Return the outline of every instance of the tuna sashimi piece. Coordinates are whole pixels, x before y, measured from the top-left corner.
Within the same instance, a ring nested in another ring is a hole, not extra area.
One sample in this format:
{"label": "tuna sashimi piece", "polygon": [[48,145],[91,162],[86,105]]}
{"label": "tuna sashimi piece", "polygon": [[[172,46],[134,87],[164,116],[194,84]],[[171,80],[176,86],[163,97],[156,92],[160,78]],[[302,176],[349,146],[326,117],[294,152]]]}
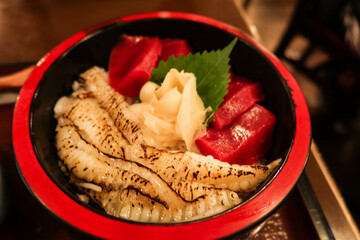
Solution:
{"label": "tuna sashimi piece", "polygon": [[109,63],[109,80],[110,84],[115,90],[124,95],[132,97],[137,97],[142,86],[147,82],[151,75],[152,69],[156,66],[158,58],[161,54],[162,50],[162,46],[161,42],[158,38],[154,37],[131,36],[123,35],[118,43],[111,52]]}
{"label": "tuna sashimi piece", "polygon": [[275,116],[269,111],[263,107],[255,103],[250,109],[241,115],[230,125],[221,130],[217,130],[212,128],[208,128],[206,135],[196,140],[196,144],[202,154],[207,155],[211,155],[215,158],[232,164],[240,164],[247,165],[252,164],[262,158],[271,146],[274,128],[276,121]]}
{"label": "tuna sashimi piece", "polygon": [[260,84],[249,80],[239,76],[231,75],[232,80],[229,84],[228,91],[229,92],[225,95],[224,100],[217,110],[214,114],[214,119],[211,123],[212,126],[219,130],[228,125],[236,118],[252,106],[256,102],[264,100],[264,96],[262,92]]}
{"label": "tuna sashimi piece", "polygon": [[186,41],[182,39],[161,39],[162,47],[162,53],[158,61],[162,60],[167,61],[168,58],[172,55],[173,55],[176,57],[177,57],[182,54],[186,56],[190,53],[191,53],[191,50]]}

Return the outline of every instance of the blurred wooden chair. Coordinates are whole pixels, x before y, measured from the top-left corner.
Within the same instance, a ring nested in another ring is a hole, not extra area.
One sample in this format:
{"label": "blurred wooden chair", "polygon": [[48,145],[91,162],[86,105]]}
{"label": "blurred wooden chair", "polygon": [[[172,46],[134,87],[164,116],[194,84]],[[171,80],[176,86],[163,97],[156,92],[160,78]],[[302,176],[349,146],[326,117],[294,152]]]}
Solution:
{"label": "blurred wooden chair", "polygon": [[[345,29],[341,23],[341,15],[347,1],[340,0],[326,1],[319,0],[315,1],[311,0],[299,0],[287,29],[275,51],[275,53],[280,59],[284,59],[292,65],[298,70],[316,82],[322,89],[335,115],[344,112],[354,114],[358,111],[360,104],[359,90],[360,82],[360,55],[347,44],[344,39],[344,33]],[[288,54],[291,44],[299,35],[307,43],[300,53],[294,57]],[[326,54],[326,58],[315,64],[309,64],[309,61],[319,50]]]}

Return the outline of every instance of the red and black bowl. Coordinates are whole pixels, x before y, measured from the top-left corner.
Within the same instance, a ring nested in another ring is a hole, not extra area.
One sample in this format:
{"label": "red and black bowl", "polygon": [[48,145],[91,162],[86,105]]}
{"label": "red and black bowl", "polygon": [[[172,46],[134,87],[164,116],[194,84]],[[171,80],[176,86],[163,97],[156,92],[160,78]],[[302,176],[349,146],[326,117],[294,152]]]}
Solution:
{"label": "red and black bowl", "polygon": [[[244,234],[270,216],[280,205],[295,185],[302,173],[307,161],[311,139],[311,131],[309,115],[305,100],[298,85],[292,76],[275,56],[239,30],[228,25],[206,17],[186,13],[168,12],[156,12],[124,17],[98,25],[78,33],[63,42],[39,61],[33,72],[21,90],[15,109],[13,120],[13,144],[19,170],[27,187],[44,206],[61,219],[78,229],[95,236],[108,239],[119,238],[138,238],[143,237],[160,239],[165,238],[198,239],[219,238],[236,234]],[[62,96],[70,94],[72,84],[82,72],[95,65],[107,68],[110,51],[123,33],[131,35],[156,36],[160,38],[182,38],[186,40],[194,52],[223,48],[237,36],[238,40],[232,52],[230,63],[235,74],[243,76],[261,84],[265,97],[264,106],[275,114],[277,119],[272,149],[267,154],[267,159],[283,158],[281,166],[269,176],[266,180],[245,202],[223,213],[197,221],[173,224],[147,224],[123,220],[109,216],[95,205],[85,204],[78,199],[76,190],[58,167],[58,158],[54,143],[56,122],[53,110],[56,101]]]}

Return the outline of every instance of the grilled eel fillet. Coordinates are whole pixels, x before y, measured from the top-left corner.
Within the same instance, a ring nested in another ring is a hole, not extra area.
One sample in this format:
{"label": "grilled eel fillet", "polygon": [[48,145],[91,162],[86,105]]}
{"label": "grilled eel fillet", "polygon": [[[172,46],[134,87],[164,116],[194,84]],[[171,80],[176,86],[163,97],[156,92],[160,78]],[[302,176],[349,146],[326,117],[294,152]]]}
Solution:
{"label": "grilled eel fillet", "polygon": [[[97,190],[98,186],[84,182],[72,176],[72,181],[71,182],[79,187],[79,189],[102,207],[110,215],[131,220],[143,222],[171,222],[190,221],[220,213],[241,202],[241,200],[235,192],[228,191],[224,191],[221,189],[213,189],[200,184],[193,184],[183,183],[188,187],[202,188],[202,191],[195,191],[196,193],[201,194],[211,191],[212,197],[207,197],[203,199],[196,201],[184,208],[180,208],[173,211],[169,210],[163,205],[143,194],[136,189],[129,188],[120,190],[113,190],[107,191]],[[195,194],[194,194],[194,198],[198,198]],[[179,185],[180,188],[184,185]]]}

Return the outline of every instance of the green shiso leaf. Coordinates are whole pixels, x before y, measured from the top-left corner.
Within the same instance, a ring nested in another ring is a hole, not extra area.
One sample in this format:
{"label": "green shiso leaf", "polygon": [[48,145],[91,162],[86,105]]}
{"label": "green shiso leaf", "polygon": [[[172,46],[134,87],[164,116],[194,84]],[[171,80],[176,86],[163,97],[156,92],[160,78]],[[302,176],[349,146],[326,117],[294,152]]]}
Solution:
{"label": "green shiso leaf", "polygon": [[206,107],[211,107],[212,111],[207,114],[211,116],[218,108],[227,92],[227,88],[230,81],[230,76],[229,71],[230,67],[229,63],[230,59],[230,54],[237,41],[236,37],[230,44],[223,49],[209,52],[205,51],[201,53],[196,53],[195,55],[189,54],[187,56],[181,55],[176,58],[172,56],[165,62],[161,60],[157,67],[152,70],[152,75],[150,80],[160,85],[163,81],[167,73],[173,68],[177,69],[179,71],[190,72],[195,75],[197,83],[197,91],[203,102]]}

